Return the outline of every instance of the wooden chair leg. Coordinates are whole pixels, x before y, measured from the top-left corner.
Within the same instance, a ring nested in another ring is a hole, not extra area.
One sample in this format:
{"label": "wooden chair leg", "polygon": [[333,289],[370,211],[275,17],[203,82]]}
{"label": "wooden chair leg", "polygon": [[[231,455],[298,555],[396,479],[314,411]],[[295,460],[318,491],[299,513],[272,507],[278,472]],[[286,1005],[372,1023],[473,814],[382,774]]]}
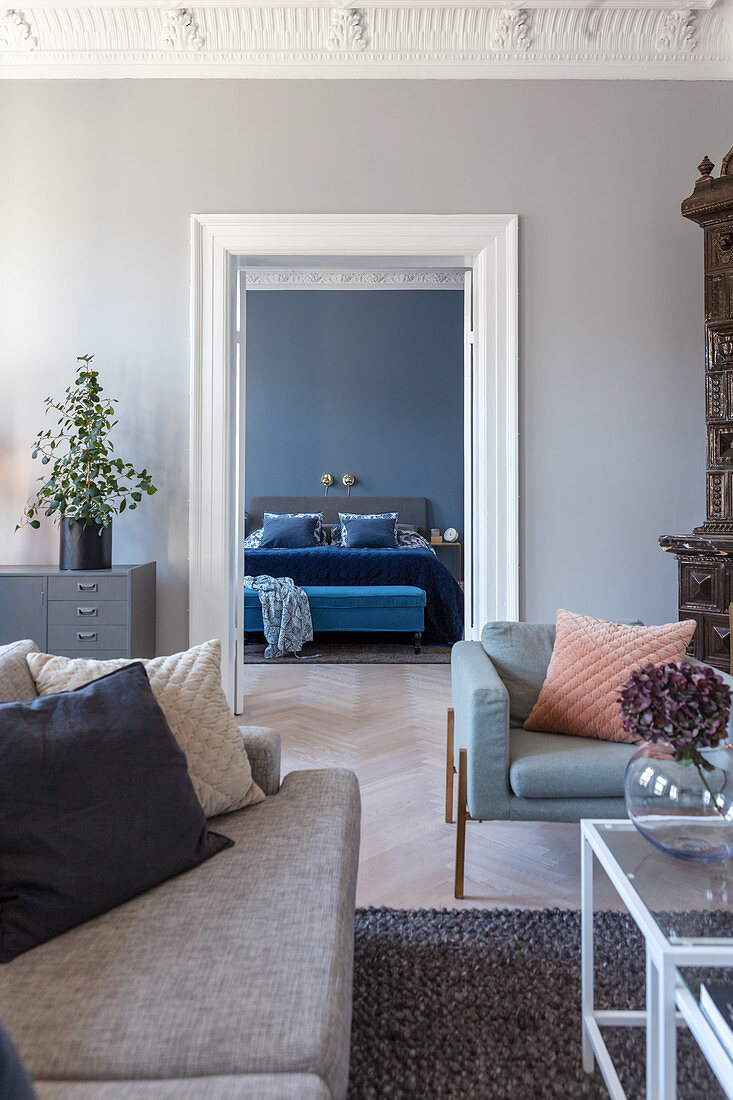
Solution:
{"label": "wooden chair leg", "polygon": [[464,895],[465,841],[466,835],[466,822],[468,818],[467,807],[467,750],[462,748],[459,752],[457,825],[456,840],[455,883],[454,896],[458,899],[462,899]]}
{"label": "wooden chair leg", "polygon": [[456,773],[454,762],[454,708],[448,708],[447,717],[446,760],[446,785],[445,808],[445,823],[453,823],[453,805],[454,777]]}

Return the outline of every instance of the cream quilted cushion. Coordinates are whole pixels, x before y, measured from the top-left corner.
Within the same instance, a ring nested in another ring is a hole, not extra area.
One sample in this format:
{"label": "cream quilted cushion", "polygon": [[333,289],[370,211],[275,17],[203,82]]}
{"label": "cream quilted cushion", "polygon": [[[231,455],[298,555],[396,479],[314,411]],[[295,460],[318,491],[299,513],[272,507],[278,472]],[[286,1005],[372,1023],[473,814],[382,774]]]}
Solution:
{"label": "cream quilted cushion", "polygon": [[682,660],[695,629],[696,622],[689,620],[658,626],[620,625],[559,609],[557,614],[556,638],[548,671],[538,699],[524,725],[527,730],[563,733],[611,741],[633,743],[636,739],[624,729],[621,722],[619,702],[620,689],[633,671],[649,662],[655,665]]}
{"label": "cream quilted cushion", "polygon": [[25,701],[36,697],[37,691],[27,666],[26,659],[27,654],[31,652],[38,652],[38,648],[32,640],[27,639],[0,646],[0,704],[4,703]]}
{"label": "cream quilted cushion", "polygon": [[[264,799],[264,794],[253,781],[240,730],[228,706],[221,684],[221,649],[219,641],[211,640],[179,654],[143,660],[153,692],[180,747],[186,755],[191,780],[207,817],[236,810]],[[67,692],[134,662],[126,659],[104,660],[69,658],[39,653],[28,653],[26,659],[40,696]]]}

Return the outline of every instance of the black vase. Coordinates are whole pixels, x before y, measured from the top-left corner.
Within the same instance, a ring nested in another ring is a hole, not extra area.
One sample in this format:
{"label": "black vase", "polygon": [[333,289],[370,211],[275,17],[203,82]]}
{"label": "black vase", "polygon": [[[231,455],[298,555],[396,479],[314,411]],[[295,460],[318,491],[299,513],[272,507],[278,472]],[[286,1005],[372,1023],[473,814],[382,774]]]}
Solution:
{"label": "black vase", "polygon": [[61,570],[93,570],[110,569],[112,564],[112,524],[105,527],[95,523],[86,524],[82,521],[63,518],[60,525],[60,559],[59,566]]}

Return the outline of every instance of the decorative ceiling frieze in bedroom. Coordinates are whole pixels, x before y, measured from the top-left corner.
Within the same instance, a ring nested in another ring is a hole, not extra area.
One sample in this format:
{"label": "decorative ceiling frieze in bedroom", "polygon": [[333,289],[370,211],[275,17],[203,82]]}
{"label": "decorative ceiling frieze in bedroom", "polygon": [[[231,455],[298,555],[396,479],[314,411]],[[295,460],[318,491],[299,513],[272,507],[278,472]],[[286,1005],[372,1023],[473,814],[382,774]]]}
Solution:
{"label": "decorative ceiling frieze in bedroom", "polygon": [[269,0],[245,4],[206,0],[181,8],[159,0],[113,0],[102,4],[79,0],[27,0],[20,8],[0,8],[0,77],[198,76],[203,77],[483,77],[725,79],[733,78],[733,0],[699,0],[684,9],[671,0],[616,0],[606,3],[566,0],[560,5],[547,0],[531,0],[519,6],[476,0],[469,5],[448,0],[371,0],[356,7],[305,0],[296,5]]}
{"label": "decorative ceiling frieze in bedroom", "polygon": [[464,268],[445,268],[435,269],[425,268],[351,269],[246,267],[246,290],[464,290]]}

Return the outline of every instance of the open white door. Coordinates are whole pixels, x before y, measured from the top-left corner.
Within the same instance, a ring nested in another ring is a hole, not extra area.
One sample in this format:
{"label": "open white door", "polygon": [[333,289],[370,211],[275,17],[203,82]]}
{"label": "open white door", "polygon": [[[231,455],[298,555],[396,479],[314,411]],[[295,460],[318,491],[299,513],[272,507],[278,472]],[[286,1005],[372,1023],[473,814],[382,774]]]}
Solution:
{"label": "open white door", "polygon": [[235,487],[237,514],[235,526],[237,539],[236,566],[237,581],[236,594],[235,628],[236,632],[235,653],[234,714],[241,715],[244,709],[245,678],[243,628],[244,602],[244,552],[246,499],[245,492],[245,454],[244,450],[245,428],[246,370],[245,320],[246,302],[246,282],[244,269],[238,268],[234,282],[236,298],[234,306],[234,345],[233,349],[236,377],[235,413],[236,417],[236,466]]}
{"label": "open white door", "polygon": [[473,482],[473,456],[474,436],[473,399],[474,377],[473,369],[474,353],[473,270],[468,268],[464,276],[464,522],[463,545],[463,582],[465,602],[464,620],[464,637],[469,638],[473,636],[474,625],[473,544],[474,539],[473,518],[474,487]]}

